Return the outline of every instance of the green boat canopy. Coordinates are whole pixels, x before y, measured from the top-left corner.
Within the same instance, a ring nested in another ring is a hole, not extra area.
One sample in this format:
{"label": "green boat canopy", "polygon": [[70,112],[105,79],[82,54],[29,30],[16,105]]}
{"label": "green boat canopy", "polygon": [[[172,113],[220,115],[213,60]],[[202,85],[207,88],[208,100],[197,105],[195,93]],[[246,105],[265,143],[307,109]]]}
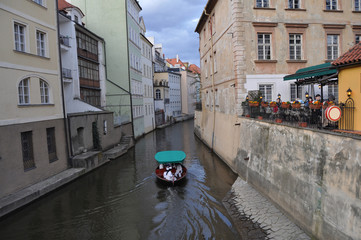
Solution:
{"label": "green boat canopy", "polygon": [[186,154],[182,151],[162,151],[157,153],[156,152],[155,158],[158,163],[179,163],[183,162],[186,157]]}
{"label": "green boat canopy", "polygon": [[319,82],[323,82],[331,77],[337,77],[337,69],[335,69],[329,62],[327,63],[321,64],[309,67],[304,68],[297,70],[295,74],[287,75],[284,77],[284,81],[293,80],[297,80],[299,85],[306,84],[315,83]]}

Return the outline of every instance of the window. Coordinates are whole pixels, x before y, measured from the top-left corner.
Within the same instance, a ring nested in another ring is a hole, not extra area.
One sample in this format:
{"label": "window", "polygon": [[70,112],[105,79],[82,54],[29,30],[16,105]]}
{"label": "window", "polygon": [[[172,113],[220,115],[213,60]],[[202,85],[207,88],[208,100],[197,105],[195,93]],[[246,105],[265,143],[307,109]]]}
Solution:
{"label": "window", "polygon": [[50,102],[49,99],[49,89],[48,84],[44,81],[40,79],[40,91],[41,99],[41,103],[46,104],[44,103],[48,103]]}
{"label": "window", "polygon": [[270,84],[261,84],[263,85],[259,85],[259,90],[261,93],[263,97],[264,101],[268,102],[272,101],[272,85]]}
{"label": "window", "polygon": [[327,60],[334,60],[338,58],[339,44],[339,35],[327,35]]}
{"label": "window", "polygon": [[328,96],[329,98],[332,94],[335,98],[335,102],[338,102],[338,85],[328,85]]}
{"label": "window", "polygon": [[21,135],[22,152],[23,158],[24,171],[26,171],[35,168],[35,165],[33,153],[32,130],[27,132],[22,132]]}
{"label": "window", "polygon": [[288,0],[288,8],[293,9],[299,9],[300,7],[300,0]]}
{"label": "window", "polygon": [[46,37],[45,33],[41,32],[42,31],[38,31],[36,32],[37,46],[37,55],[45,57],[45,35]]}
{"label": "window", "polygon": [[361,11],[361,0],[354,0],[354,4],[355,6],[354,7],[355,11]]}
{"label": "window", "polygon": [[326,0],[326,10],[337,10],[337,0]]}
{"label": "window", "polygon": [[14,24],[14,28],[15,46],[15,50],[23,52],[25,52],[25,26],[17,23]]}
{"label": "window", "polygon": [[94,106],[100,107],[101,106],[100,101],[100,90],[95,89],[85,88],[81,87],[80,90],[81,99],[86,102]]}
{"label": "window", "polygon": [[28,77],[27,79],[23,79],[19,84],[18,88],[19,104],[28,104],[30,103],[29,90],[29,83],[30,81]]}
{"label": "window", "polygon": [[258,34],[258,59],[261,60],[270,60],[271,58],[271,34]]}
{"label": "window", "polygon": [[259,8],[268,8],[269,6],[269,0],[257,0],[256,3],[256,7]]}
{"label": "window", "polygon": [[44,4],[43,0],[34,0],[32,1],[40,5],[44,6]]}
{"label": "window", "polygon": [[156,99],[161,99],[161,93],[160,89],[157,89],[156,92]]}
{"label": "window", "polygon": [[293,60],[301,60],[302,58],[302,35],[300,34],[289,34],[289,49],[290,59]]}
{"label": "window", "polygon": [[79,23],[79,20],[77,15],[74,15],[74,22]]}
{"label": "window", "polygon": [[356,35],[355,38],[355,44],[356,44],[360,43],[361,37],[361,35]]}
{"label": "window", "polygon": [[295,84],[290,84],[290,85],[291,101],[295,101],[297,97],[298,98],[301,98],[302,94],[302,87],[299,86],[298,89],[298,93],[297,90],[297,85]]}
{"label": "window", "polygon": [[52,162],[57,160],[56,148],[55,135],[55,129],[54,127],[52,128],[48,128],[46,129],[47,137],[47,144],[48,150],[49,162]]}

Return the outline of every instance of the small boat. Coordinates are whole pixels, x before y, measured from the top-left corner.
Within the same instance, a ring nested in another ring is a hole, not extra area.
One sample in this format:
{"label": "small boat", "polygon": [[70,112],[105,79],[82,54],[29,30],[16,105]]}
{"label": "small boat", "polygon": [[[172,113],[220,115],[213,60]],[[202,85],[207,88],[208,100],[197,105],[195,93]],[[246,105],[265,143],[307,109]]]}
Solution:
{"label": "small boat", "polygon": [[156,175],[157,178],[162,181],[175,184],[177,182],[185,178],[187,173],[187,169],[182,163],[186,157],[186,154],[182,151],[161,151],[156,154],[155,157],[156,160],[159,164],[155,171]]}

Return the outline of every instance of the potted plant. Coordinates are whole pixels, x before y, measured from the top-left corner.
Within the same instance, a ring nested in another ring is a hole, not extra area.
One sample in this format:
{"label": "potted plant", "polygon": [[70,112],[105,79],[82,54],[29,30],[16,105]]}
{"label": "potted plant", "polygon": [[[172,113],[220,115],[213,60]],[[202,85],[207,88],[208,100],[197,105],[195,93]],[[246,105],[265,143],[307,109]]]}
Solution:
{"label": "potted plant", "polygon": [[282,102],[281,107],[285,109],[288,109],[290,106],[290,102],[288,101],[286,102]]}
{"label": "potted plant", "polygon": [[261,106],[264,107],[268,107],[268,102],[261,102]]}
{"label": "potted plant", "polygon": [[254,107],[258,107],[259,106],[259,102],[257,101],[249,101],[249,106]]}
{"label": "potted plant", "polygon": [[271,101],[269,104],[270,107],[276,107],[277,105],[275,101]]}
{"label": "potted plant", "polygon": [[319,101],[313,101],[313,102],[309,104],[309,107],[312,109],[320,109],[322,105],[323,104]]}
{"label": "potted plant", "polygon": [[301,103],[297,101],[292,102],[292,105],[291,105],[293,109],[299,109],[301,107]]}

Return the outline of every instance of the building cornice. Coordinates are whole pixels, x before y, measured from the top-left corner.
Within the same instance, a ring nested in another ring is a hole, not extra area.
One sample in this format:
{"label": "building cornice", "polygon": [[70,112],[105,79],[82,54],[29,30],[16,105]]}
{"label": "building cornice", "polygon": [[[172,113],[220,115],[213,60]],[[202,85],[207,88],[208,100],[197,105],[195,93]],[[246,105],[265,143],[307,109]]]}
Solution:
{"label": "building cornice", "polygon": [[200,33],[204,25],[205,24],[208,17],[207,15],[211,13],[213,10],[215,6],[218,1],[219,0],[208,0],[208,1],[204,9],[196,27],[195,32]]}

